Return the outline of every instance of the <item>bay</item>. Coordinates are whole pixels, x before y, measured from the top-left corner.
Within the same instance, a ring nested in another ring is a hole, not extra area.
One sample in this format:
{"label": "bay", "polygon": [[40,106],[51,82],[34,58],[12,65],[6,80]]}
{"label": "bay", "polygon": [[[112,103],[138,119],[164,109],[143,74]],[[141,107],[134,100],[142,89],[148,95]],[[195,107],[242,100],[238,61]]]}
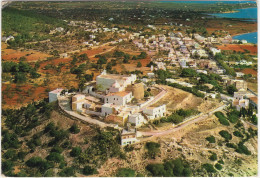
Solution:
{"label": "bay", "polygon": [[233,39],[242,40],[247,40],[248,44],[249,43],[257,44],[257,32],[252,32],[254,33],[249,33],[238,35],[233,37]]}

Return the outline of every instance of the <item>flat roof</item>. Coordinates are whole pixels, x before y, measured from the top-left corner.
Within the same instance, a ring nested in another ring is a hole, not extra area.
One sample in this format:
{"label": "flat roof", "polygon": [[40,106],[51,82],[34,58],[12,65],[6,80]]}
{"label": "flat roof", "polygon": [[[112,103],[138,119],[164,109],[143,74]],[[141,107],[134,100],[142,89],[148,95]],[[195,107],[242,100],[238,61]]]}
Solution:
{"label": "flat roof", "polygon": [[107,74],[105,75],[100,75],[96,77],[103,78],[111,79],[124,80],[126,78],[131,77],[127,75],[121,75],[111,74]]}
{"label": "flat roof", "polygon": [[60,93],[63,89],[62,88],[58,88],[48,93],[52,93],[56,94]]}
{"label": "flat roof", "polygon": [[129,94],[130,93],[132,92],[121,91],[121,92],[110,93],[105,96],[119,96],[123,97]]}

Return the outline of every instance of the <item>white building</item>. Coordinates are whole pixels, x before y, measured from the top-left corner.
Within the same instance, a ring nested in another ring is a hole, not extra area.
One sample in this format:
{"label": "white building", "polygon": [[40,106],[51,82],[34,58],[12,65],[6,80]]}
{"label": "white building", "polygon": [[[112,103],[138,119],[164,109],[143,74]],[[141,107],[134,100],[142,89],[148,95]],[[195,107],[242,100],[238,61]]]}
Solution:
{"label": "white building", "polygon": [[50,92],[49,93],[49,103],[54,102],[52,101],[57,101],[59,96],[60,96],[60,94],[63,89],[61,88],[59,88],[54,90]]}
{"label": "white building", "polygon": [[141,113],[137,113],[135,114],[129,115],[128,120],[129,123],[131,123],[135,124],[136,127],[140,127],[145,121],[144,118]]}
{"label": "white building", "polygon": [[101,111],[101,116],[106,116],[112,114],[115,110],[112,103],[107,103],[103,105],[102,104]]}
{"label": "white building", "polygon": [[241,72],[236,72],[236,77],[243,77],[245,74]]}
{"label": "white building", "polygon": [[129,144],[133,144],[139,141],[137,140],[136,135],[136,130],[134,129],[123,129],[122,133],[121,134],[121,145],[124,146],[128,145]]}
{"label": "white building", "polygon": [[132,74],[129,76],[125,75],[107,74],[106,71],[105,69],[100,75],[96,77],[97,90],[102,91],[110,90],[111,86],[112,88],[110,92],[117,92],[124,91],[126,86],[132,84],[136,81],[136,75]]}
{"label": "white building", "polygon": [[210,52],[211,50],[214,56],[218,53],[221,53],[221,49],[211,48],[210,47]]}
{"label": "white building", "polygon": [[132,92],[121,91],[123,92],[110,93],[105,96],[104,101],[106,103],[113,103],[114,105],[118,105],[123,106],[130,102],[132,100],[133,96],[132,97]]}
{"label": "white building", "polygon": [[152,119],[159,118],[165,116],[166,112],[166,105],[165,104],[158,107],[148,107],[143,110],[143,113],[147,115],[148,118],[154,120]]}
{"label": "white building", "polygon": [[84,107],[85,99],[85,95],[79,94],[76,95],[72,97],[72,109],[73,111],[77,111],[81,112],[83,107]]}

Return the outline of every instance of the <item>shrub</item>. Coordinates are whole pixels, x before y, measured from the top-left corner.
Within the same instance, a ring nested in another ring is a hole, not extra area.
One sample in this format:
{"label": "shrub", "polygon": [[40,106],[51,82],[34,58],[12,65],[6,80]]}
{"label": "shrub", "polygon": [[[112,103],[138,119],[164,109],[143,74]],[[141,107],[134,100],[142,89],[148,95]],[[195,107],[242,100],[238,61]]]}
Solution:
{"label": "shrub", "polygon": [[68,168],[65,168],[59,172],[59,175],[62,177],[74,177],[75,175],[75,168],[71,167],[66,167]]}
{"label": "shrub", "polygon": [[82,151],[80,147],[76,147],[72,148],[72,151],[70,153],[70,154],[72,157],[76,157],[80,155]]}
{"label": "shrub", "polygon": [[97,173],[97,170],[93,168],[92,168],[89,166],[85,166],[83,169],[83,174],[86,175],[91,175]]}
{"label": "shrub", "polygon": [[221,165],[217,163],[216,165],[215,163],[215,168],[219,170],[223,169],[222,168],[222,166]]}
{"label": "shrub", "polygon": [[216,171],[212,164],[206,163],[207,164],[203,164],[202,166],[207,172],[211,173],[215,173]]}
{"label": "shrub", "polygon": [[78,126],[74,123],[69,130],[70,130],[71,133],[76,134],[80,132],[80,130]]}
{"label": "shrub", "polygon": [[127,168],[121,168],[117,170],[117,172],[116,176],[119,177],[135,177],[135,171],[131,169]]}
{"label": "shrub", "polygon": [[215,143],[215,137],[211,135],[212,136],[206,137],[206,140],[209,141],[209,143]]}
{"label": "shrub", "polygon": [[18,153],[18,158],[21,160],[23,160],[27,154],[26,152],[21,151],[19,152]]}
{"label": "shrub", "polygon": [[217,118],[218,118],[220,123],[223,125],[229,126],[230,125],[228,121],[222,112],[219,111],[214,113]]}
{"label": "shrub", "polygon": [[134,147],[132,145],[128,145],[124,147],[124,149],[126,152],[130,152],[134,150]]}
{"label": "shrub", "polygon": [[233,134],[234,136],[243,138],[244,137],[241,132],[237,131],[234,131]]}
{"label": "shrub", "polygon": [[63,151],[64,150],[60,147],[58,146],[56,146],[52,148],[51,151],[51,152],[55,152],[61,154]]}
{"label": "shrub", "polygon": [[142,66],[141,62],[138,62],[137,65],[138,68],[142,67]]}
{"label": "shrub", "polygon": [[242,153],[247,155],[251,155],[251,153],[245,145],[241,142],[237,144],[239,145],[238,146],[236,150],[235,151],[239,153]]}
{"label": "shrub", "polygon": [[3,172],[7,172],[11,170],[12,170],[13,166],[13,162],[8,160],[4,161],[2,163],[2,170]]}
{"label": "shrub", "polygon": [[59,163],[64,160],[64,157],[58,153],[54,152],[51,152],[46,158],[47,160],[57,162],[55,163]]}
{"label": "shrub", "polygon": [[162,164],[150,164],[146,166],[146,169],[151,172],[153,177],[155,177],[164,176],[165,174],[164,165]]}
{"label": "shrub", "polygon": [[167,177],[181,177],[186,176],[184,177],[192,176],[192,172],[188,164],[183,162],[184,161],[179,158],[176,158],[178,159],[166,161],[164,164],[151,164],[147,165],[146,169],[152,173],[152,176],[157,177],[162,177],[160,176]]}
{"label": "shrub", "polygon": [[232,135],[230,134],[228,134],[230,133],[224,130],[220,131],[219,133],[224,139],[225,137],[226,142],[227,141],[232,139]]}
{"label": "shrub", "polygon": [[212,153],[212,155],[208,158],[213,161],[217,160],[217,156],[216,153]]}
{"label": "shrub", "polygon": [[221,164],[224,165],[224,161],[222,159],[217,162]]}
{"label": "shrub", "polygon": [[10,150],[6,150],[8,151],[3,154],[3,158],[8,159],[13,158],[15,156],[16,152],[15,150],[11,149]]}
{"label": "shrub", "polygon": [[30,158],[30,159],[26,161],[26,165],[29,167],[38,167],[42,165],[43,159],[39,157],[34,157]]}
{"label": "shrub", "polygon": [[236,123],[238,120],[238,116],[234,115],[230,115],[229,114],[228,119],[231,123]]}
{"label": "shrub", "polygon": [[147,142],[145,146],[146,147],[148,151],[148,155],[152,158],[156,158],[154,157],[159,153],[160,149],[158,148],[160,148],[160,144],[159,143],[151,142]]}
{"label": "shrub", "polygon": [[227,147],[236,149],[237,147],[235,144],[231,143],[226,143],[226,145]]}

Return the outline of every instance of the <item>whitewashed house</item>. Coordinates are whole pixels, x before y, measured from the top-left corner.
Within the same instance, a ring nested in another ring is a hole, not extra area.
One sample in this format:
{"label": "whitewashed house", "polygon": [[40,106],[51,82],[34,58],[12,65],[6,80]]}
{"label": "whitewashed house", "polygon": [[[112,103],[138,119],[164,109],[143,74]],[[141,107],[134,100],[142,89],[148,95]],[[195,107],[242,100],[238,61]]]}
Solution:
{"label": "whitewashed house", "polygon": [[62,88],[58,88],[50,92],[49,93],[49,103],[54,102],[52,101],[57,101],[59,96],[60,96],[61,91],[63,91],[63,89]]}
{"label": "whitewashed house", "polygon": [[[103,91],[110,90],[111,87],[115,88],[119,88],[118,89],[117,91],[114,92],[124,91],[125,87],[128,85],[133,84],[136,80],[137,76],[133,74],[129,75],[131,76],[125,75],[107,74],[105,69],[100,75],[96,77],[96,81],[97,87],[99,91]],[[113,90],[112,88],[111,90]]]}
{"label": "whitewashed house", "polygon": [[121,146],[125,146],[130,144],[134,144],[134,143],[138,142],[136,134],[136,130],[135,129],[131,129],[127,128],[129,129],[123,129],[122,133],[121,134]]}
{"label": "whitewashed house", "polygon": [[162,117],[166,115],[166,105],[164,105],[166,104],[162,105],[158,107],[148,107],[143,110],[143,113],[146,114],[149,119],[153,120],[153,119]]}
{"label": "whitewashed house", "polygon": [[141,113],[137,113],[135,114],[129,115],[128,120],[128,122],[134,124],[136,128],[141,126],[145,121],[145,120],[142,114]]}
{"label": "whitewashed house", "polygon": [[123,92],[110,93],[105,96],[104,101],[106,103],[113,103],[114,105],[118,105],[123,106],[130,102],[131,101],[133,97],[132,92],[131,92],[121,91]]}

